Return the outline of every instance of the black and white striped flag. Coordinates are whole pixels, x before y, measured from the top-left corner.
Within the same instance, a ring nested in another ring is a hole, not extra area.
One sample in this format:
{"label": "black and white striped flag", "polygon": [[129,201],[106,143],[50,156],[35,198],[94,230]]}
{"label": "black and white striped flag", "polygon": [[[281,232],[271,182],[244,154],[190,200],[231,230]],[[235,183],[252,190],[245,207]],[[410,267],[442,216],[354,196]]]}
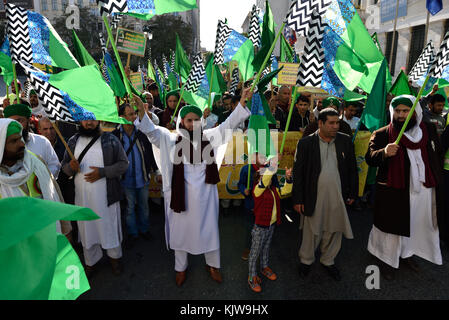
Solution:
{"label": "black and white striped flag", "polygon": [[196,56],[187,80],[186,81],[184,89],[189,92],[196,93],[206,73],[205,68],[203,61],[202,54],[198,53]]}
{"label": "black and white striped flag", "polygon": [[315,11],[321,16],[327,9],[332,2],[332,0],[295,0],[291,5],[289,10],[285,21],[287,26],[291,28],[295,31],[301,36],[306,36],[308,32],[309,26],[313,11]]}
{"label": "black and white striped flag", "polygon": [[259,22],[259,18],[260,8],[259,8],[255,5],[254,4],[252,10],[251,14],[249,30],[249,38],[253,43],[254,47],[258,47],[260,46],[261,36],[261,30]]}
{"label": "black and white striped flag", "polygon": [[315,11],[313,11],[311,18],[309,22],[309,27],[303,54],[298,72],[297,83],[298,86],[307,86],[320,87],[324,69],[324,50],[322,46],[322,42],[324,31],[324,26],[320,15]]}
{"label": "black and white striped flag", "polygon": [[440,48],[436,56],[433,64],[429,72],[430,76],[438,79],[442,77],[443,72],[449,65],[449,42],[448,44],[449,36],[449,30],[445,35],[445,36],[440,46]]}
{"label": "black and white striped flag", "polygon": [[25,73],[30,81],[31,85],[37,93],[39,99],[42,104],[47,115],[50,120],[55,121],[57,120],[69,122],[75,122],[65,102],[60,90],[52,85],[47,81],[36,76],[35,77],[35,73],[43,73],[31,65],[23,61],[19,61],[19,63],[22,67],[24,69]]}
{"label": "black and white striped flag", "polygon": [[240,83],[239,73],[239,69],[237,68],[235,68],[232,73],[232,79],[230,89],[230,93],[231,95],[235,95],[235,92],[237,88],[239,81]]}
{"label": "black and white striped flag", "polygon": [[434,47],[432,41],[430,41],[424,49],[408,75],[409,80],[416,82],[426,74],[429,69],[429,68],[433,63],[435,56]]}
{"label": "black and white striped flag", "polygon": [[217,31],[215,48],[214,57],[214,64],[218,65],[224,63],[224,54],[223,54],[226,42],[228,39],[232,31],[232,29],[222,21],[220,19],[217,26]]}
{"label": "black and white striped flag", "polygon": [[103,53],[104,54],[105,54],[107,50],[106,47],[105,39],[104,38],[103,33],[100,32],[99,35],[99,37],[101,49]]}
{"label": "black and white striped flag", "polygon": [[118,26],[123,16],[122,14],[117,14],[113,16],[112,19],[111,25],[112,29],[116,29]]}

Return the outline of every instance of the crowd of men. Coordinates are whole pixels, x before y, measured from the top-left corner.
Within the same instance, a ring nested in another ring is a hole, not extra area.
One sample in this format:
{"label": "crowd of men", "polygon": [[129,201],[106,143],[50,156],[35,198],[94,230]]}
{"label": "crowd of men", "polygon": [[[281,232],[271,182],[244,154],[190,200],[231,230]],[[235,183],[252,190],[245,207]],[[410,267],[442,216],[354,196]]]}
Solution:
{"label": "crowd of men", "polygon": [[[260,274],[273,282],[278,277],[269,264],[269,250],[275,226],[279,224],[282,211],[295,211],[299,214],[302,237],[299,253],[299,274],[306,278],[315,260],[315,251],[320,248],[320,263],[334,280],[342,279],[334,260],[341,249],[342,237],[353,239],[347,208],[361,209],[363,205],[373,209],[374,224],[369,235],[368,251],[378,259],[382,274],[387,279],[392,279],[401,263],[418,272],[419,268],[412,256],[418,256],[438,265],[442,265],[441,244],[448,245],[449,183],[449,131],[443,111],[447,99],[436,93],[438,86],[419,102],[399,144],[395,141],[416,98],[408,95],[388,96],[385,108],[388,124],[373,133],[365,158],[374,179],[368,179],[364,197],[358,198],[358,173],[352,138],[355,130],[367,130],[359,122],[363,107],[362,101],[343,101],[334,97],[318,97],[302,92],[293,103],[293,111],[288,131],[302,131],[302,138],[298,141],[293,167],[286,170],[286,183],[281,186],[276,173],[280,155],[270,159],[255,152],[253,164],[244,166],[240,173],[239,189],[245,201],[219,201],[217,185],[220,179],[215,158],[219,147],[228,141],[210,138],[217,135],[225,136],[225,130],[247,131],[251,112],[245,105],[252,95],[248,83],[241,83],[233,95],[226,93],[205,111],[181,101],[178,110],[179,90],[169,91],[162,102],[157,84],[150,81],[146,84],[145,101],[136,96],[118,105],[118,115],[128,120],[128,124],[118,125],[111,131],[103,130],[99,120],[84,120],[76,125],[52,123],[47,117],[33,89],[26,96],[21,90],[18,101],[13,87],[11,96],[4,98],[0,118],[0,198],[26,196],[65,202],[92,209],[101,219],[72,223],[61,221],[57,227],[75,246],[81,243],[86,274],[91,278],[105,250],[115,274],[122,274],[123,234],[127,235],[126,242],[130,247],[140,238],[151,240],[149,224],[149,186],[152,175],[162,184],[166,246],[175,252],[175,283],[181,287],[187,278],[188,254],[204,254],[207,272],[218,283],[222,282],[218,220],[220,207],[238,206],[245,218],[247,247],[242,254],[242,259],[248,260],[248,286],[255,292],[262,291]],[[285,131],[292,97],[292,88],[282,86],[263,93],[277,124],[270,124],[270,129]],[[180,147],[186,140],[191,153]],[[200,140],[195,140],[194,130],[200,131]],[[183,161],[173,163],[173,153]],[[122,228],[122,214],[126,223],[126,234]],[[159,160],[155,156],[153,146],[157,149]],[[289,199],[280,199],[285,195],[292,195]]]}

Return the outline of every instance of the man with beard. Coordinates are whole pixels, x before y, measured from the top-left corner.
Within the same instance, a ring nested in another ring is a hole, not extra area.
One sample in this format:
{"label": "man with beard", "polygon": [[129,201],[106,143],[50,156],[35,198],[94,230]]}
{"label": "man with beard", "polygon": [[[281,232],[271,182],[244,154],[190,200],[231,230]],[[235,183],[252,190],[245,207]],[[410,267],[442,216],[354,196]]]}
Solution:
{"label": "man with beard", "polygon": [[369,148],[365,157],[367,164],[378,168],[376,183],[377,181],[374,209],[374,224],[369,236],[368,251],[380,260],[380,270],[384,277],[389,280],[394,278],[394,268],[399,268],[400,261],[415,271],[419,271],[419,267],[412,257],[416,255],[438,265],[442,265],[442,259],[439,242],[439,232],[437,214],[442,206],[438,195],[442,177],[442,152],[438,135],[433,125],[422,121],[423,116],[421,105],[417,104],[415,111],[399,143],[395,142],[416,98],[409,95],[402,95],[391,100],[390,111],[392,123],[374,132],[369,143]]}
{"label": "man with beard", "polygon": [[[77,221],[81,239],[86,267],[86,274],[91,275],[94,270],[94,266],[103,256],[102,249],[105,249],[110,259],[114,275],[120,274],[122,269],[120,261],[122,254],[121,242],[122,236],[120,213],[120,200],[124,199],[119,177],[126,172],[128,165],[128,159],[120,142],[112,133],[102,132],[99,120],[82,120],[78,132],[69,140],[68,145],[77,160],[71,160],[66,151],[62,164],[62,170],[70,177],[74,176],[75,192],[75,205],[87,207],[93,210],[101,219],[90,221]],[[85,155],[79,160],[81,154]]]}
{"label": "man with beard", "polygon": [[61,166],[58,158],[49,140],[40,135],[30,132],[30,119],[32,111],[28,105],[23,103],[19,104],[13,104],[5,108],[4,112],[5,118],[9,118],[18,121],[23,126],[22,135],[28,150],[41,157],[55,178],[57,178]]}
{"label": "man with beard", "polygon": [[[58,186],[45,164],[34,154],[25,148],[25,144],[22,138],[22,127],[19,122],[9,119],[0,119],[0,199],[12,197],[30,197],[60,202],[63,198],[60,194]],[[71,230],[70,222],[65,221],[57,224],[57,231],[66,234],[70,240],[69,234]]]}
{"label": "man with beard", "polygon": [[165,231],[167,246],[175,251],[175,267],[176,275],[175,279],[177,286],[181,286],[186,278],[186,271],[188,264],[188,254],[205,254],[206,270],[216,282],[221,283],[222,279],[220,271],[219,231],[218,226],[219,204],[218,192],[216,184],[220,181],[215,157],[218,148],[232,138],[228,131],[235,129],[240,123],[248,118],[250,114],[249,110],[244,107],[246,99],[250,98],[249,89],[246,89],[239,104],[232,114],[220,126],[202,131],[200,119],[203,113],[197,106],[187,106],[181,109],[177,123],[177,133],[172,133],[164,128],[154,125],[145,113],[142,103],[135,98],[139,112],[139,118],[135,122],[136,127],[147,135],[151,143],[160,149],[160,159],[166,216]]}

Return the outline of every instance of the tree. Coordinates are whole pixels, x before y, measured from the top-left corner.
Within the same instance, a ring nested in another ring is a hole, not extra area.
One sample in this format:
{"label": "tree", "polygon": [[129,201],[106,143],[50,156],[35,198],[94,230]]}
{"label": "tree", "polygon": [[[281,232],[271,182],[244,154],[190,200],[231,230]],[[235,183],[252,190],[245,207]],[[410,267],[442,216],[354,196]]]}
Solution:
{"label": "tree", "polygon": [[[101,18],[95,15],[92,8],[86,7],[79,7],[80,29],[74,29],[81,42],[96,61],[100,61],[102,56],[99,37],[99,33],[103,31],[102,21]],[[66,21],[70,14],[63,13],[65,14],[56,18],[53,23],[53,26],[61,37],[69,46],[72,50],[72,30],[66,28]]]}
{"label": "tree", "polygon": [[175,50],[176,44],[176,34],[178,34],[184,49],[188,55],[192,56],[193,42],[193,30],[191,24],[182,21],[181,17],[168,14],[156,16],[150,20],[148,24],[152,34],[153,34],[153,39],[147,42],[147,48],[151,47],[152,60],[157,59],[160,67],[161,67],[162,57],[163,53],[167,59],[170,59],[170,50]]}

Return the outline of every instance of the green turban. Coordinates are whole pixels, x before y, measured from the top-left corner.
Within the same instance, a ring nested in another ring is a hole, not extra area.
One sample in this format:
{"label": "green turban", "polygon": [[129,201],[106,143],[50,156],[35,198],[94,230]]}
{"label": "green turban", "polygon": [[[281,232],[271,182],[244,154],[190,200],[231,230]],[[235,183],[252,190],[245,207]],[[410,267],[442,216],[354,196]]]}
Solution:
{"label": "green turban", "polygon": [[338,99],[334,97],[329,97],[325,99],[322,102],[323,109],[328,107],[335,106],[337,107],[337,110],[340,106],[340,103]]}
{"label": "green turban", "polygon": [[6,137],[7,138],[12,135],[17,133],[21,133],[22,129],[22,127],[20,123],[16,121],[11,121],[9,125],[8,126],[7,130]]}
{"label": "green turban", "polygon": [[393,108],[394,109],[399,105],[405,105],[411,108],[412,108],[413,104],[414,100],[413,102],[407,95],[402,95],[395,98],[391,101],[391,105]]}
{"label": "green turban", "polygon": [[31,118],[32,111],[30,107],[24,104],[14,104],[7,106],[4,110],[4,118],[8,118],[15,115],[22,116],[27,118]]}
{"label": "green turban", "polygon": [[202,112],[200,108],[196,106],[190,105],[183,107],[180,111],[180,117],[183,118],[189,113],[194,113],[198,115],[200,117],[202,116]]}

